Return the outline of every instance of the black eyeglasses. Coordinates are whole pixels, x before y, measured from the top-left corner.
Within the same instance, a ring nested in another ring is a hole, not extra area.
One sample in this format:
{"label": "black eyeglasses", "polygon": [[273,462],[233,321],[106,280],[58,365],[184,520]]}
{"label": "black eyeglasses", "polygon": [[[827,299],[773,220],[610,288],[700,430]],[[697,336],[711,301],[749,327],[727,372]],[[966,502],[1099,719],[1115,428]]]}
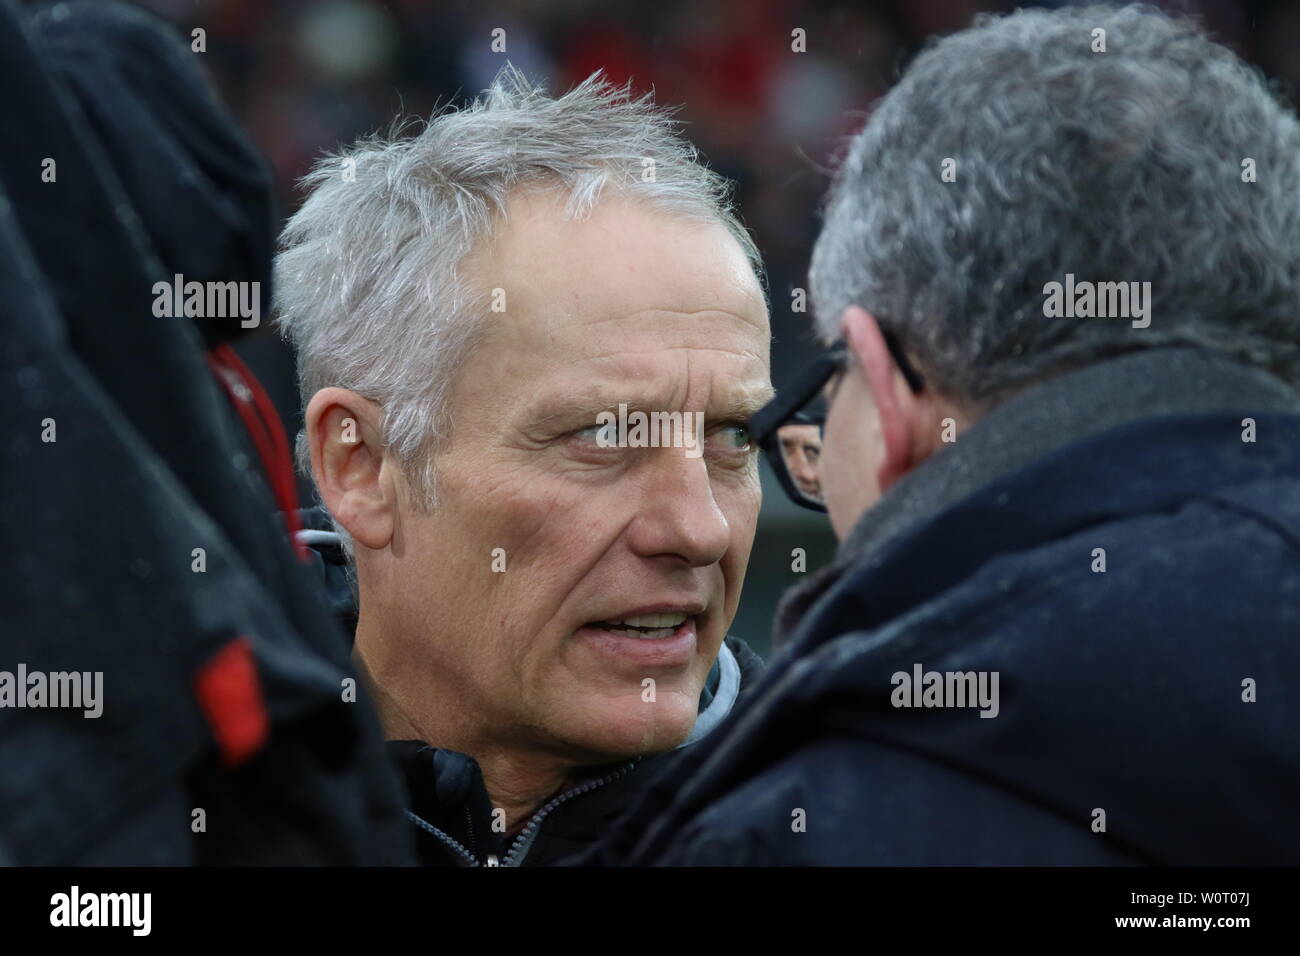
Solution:
{"label": "black eyeglasses", "polygon": [[[753,415],[750,425],[750,436],[763,450],[784,491],[798,505],[821,512],[827,511],[821,482],[821,454],[826,412],[823,390],[832,377],[846,369],[849,356],[847,345],[841,341],[798,374],[788,388]],[[912,391],[919,394],[924,388],[924,379],[907,358],[897,338],[882,327],[882,334],[890,353]]]}

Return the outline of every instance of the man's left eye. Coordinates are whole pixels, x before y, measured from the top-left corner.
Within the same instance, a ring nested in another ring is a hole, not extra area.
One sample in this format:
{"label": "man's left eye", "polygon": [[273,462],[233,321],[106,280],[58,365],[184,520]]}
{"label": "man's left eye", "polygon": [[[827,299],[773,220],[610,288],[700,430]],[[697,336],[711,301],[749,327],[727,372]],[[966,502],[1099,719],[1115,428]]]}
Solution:
{"label": "man's left eye", "polygon": [[718,430],[718,435],[723,435],[728,446],[737,450],[744,450],[750,445],[750,433],[747,425],[738,424],[724,426]]}

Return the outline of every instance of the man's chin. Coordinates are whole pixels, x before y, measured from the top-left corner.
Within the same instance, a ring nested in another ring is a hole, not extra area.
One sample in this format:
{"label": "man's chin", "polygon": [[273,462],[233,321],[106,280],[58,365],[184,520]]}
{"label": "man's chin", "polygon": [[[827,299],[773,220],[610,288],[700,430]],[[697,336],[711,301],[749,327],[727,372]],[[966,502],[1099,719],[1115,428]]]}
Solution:
{"label": "man's chin", "polygon": [[693,727],[697,714],[697,696],[689,702],[683,694],[654,694],[655,700],[646,700],[649,690],[626,701],[612,701],[590,710],[581,725],[572,727],[566,737],[570,742],[591,755],[593,762],[608,762],[672,749],[686,739]]}

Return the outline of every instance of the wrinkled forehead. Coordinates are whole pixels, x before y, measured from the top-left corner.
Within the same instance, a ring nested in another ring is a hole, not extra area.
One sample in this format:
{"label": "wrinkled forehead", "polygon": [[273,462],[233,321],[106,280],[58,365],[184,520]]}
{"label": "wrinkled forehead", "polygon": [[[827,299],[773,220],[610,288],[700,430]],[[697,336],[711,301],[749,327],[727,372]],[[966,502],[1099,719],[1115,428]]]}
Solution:
{"label": "wrinkled forehead", "polygon": [[761,288],[739,243],[720,222],[697,222],[618,193],[600,200],[585,218],[566,216],[564,196],[551,191],[534,191],[513,196],[493,234],[467,261],[466,277],[488,302],[488,334],[494,338],[505,335],[531,348],[545,347],[558,339],[575,348],[633,334],[638,328],[686,347],[705,345],[720,335],[737,342],[769,339],[767,310]]}
{"label": "wrinkled forehead", "polygon": [[486,305],[482,335],[461,376],[461,396],[477,405],[491,405],[498,419],[540,429],[548,422],[578,427],[598,411],[624,402],[647,409],[697,409],[746,413],[771,393],[768,316],[762,291],[741,247],[721,223],[701,224],[621,198],[600,201],[586,218],[567,218],[561,198],[546,194],[513,201],[491,240],[476,250],[465,276]]}

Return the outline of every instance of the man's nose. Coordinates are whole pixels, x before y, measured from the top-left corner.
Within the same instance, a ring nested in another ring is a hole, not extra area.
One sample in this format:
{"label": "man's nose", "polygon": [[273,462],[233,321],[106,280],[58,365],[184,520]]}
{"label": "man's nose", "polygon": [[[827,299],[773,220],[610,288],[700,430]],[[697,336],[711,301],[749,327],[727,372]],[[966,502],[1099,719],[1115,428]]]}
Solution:
{"label": "man's nose", "polygon": [[679,448],[660,449],[653,462],[648,464],[638,513],[630,529],[631,545],[635,552],[647,557],[674,556],[693,567],[706,566],[720,561],[730,544],[730,527],[714,496],[712,482],[705,458],[688,456]]}

